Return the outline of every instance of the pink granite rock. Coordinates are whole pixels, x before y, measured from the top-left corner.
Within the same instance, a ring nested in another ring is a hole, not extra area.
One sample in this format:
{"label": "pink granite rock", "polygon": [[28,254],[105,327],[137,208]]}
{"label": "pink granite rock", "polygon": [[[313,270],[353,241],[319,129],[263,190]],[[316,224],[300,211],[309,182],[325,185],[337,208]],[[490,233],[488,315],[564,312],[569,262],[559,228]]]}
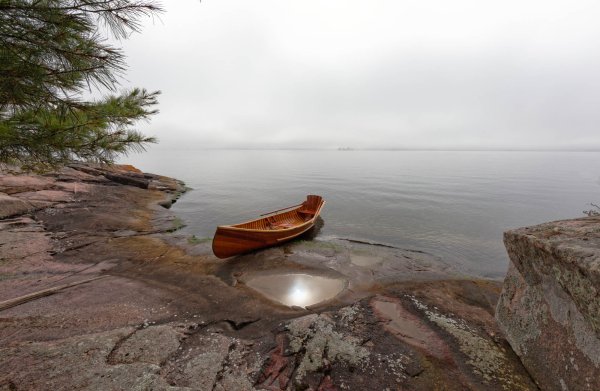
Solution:
{"label": "pink granite rock", "polygon": [[18,198],[23,200],[32,201],[41,201],[53,203],[56,202],[69,202],[74,201],[73,193],[69,192],[60,190],[39,190],[41,191],[27,192],[18,194]]}
{"label": "pink granite rock", "polygon": [[18,198],[13,197],[8,195],[4,193],[0,193],[0,218],[5,218],[22,214],[27,212],[33,209],[33,206],[29,203]]}
{"label": "pink granite rock", "polygon": [[0,175],[0,191],[9,194],[42,190],[51,188],[54,184],[52,179],[34,175]]}
{"label": "pink granite rock", "polygon": [[511,262],[497,308],[496,317],[509,342],[539,386],[545,390],[600,390],[600,216],[571,220],[554,222],[505,232],[504,239]]}

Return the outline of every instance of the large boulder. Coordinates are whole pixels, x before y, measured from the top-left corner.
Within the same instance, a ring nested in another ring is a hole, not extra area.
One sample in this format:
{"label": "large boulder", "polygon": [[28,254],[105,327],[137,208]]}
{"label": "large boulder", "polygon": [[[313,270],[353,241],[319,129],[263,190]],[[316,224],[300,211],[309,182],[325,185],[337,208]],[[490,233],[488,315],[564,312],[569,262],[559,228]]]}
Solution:
{"label": "large boulder", "polygon": [[600,217],[589,217],[574,220],[560,221],[509,231],[504,234],[504,241],[511,261],[497,308],[496,317],[509,342],[541,389],[546,390],[600,390]]}

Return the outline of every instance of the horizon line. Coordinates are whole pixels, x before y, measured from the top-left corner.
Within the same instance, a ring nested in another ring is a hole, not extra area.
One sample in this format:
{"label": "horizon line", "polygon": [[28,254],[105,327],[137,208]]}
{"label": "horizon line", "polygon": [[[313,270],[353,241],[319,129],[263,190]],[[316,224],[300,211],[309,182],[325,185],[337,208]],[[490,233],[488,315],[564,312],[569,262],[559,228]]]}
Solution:
{"label": "horizon line", "polygon": [[486,147],[477,148],[457,147],[438,147],[392,148],[378,148],[374,147],[370,148],[338,147],[196,147],[180,147],[172,149],[214,150],[287,150],[291,151],[295,150],[334,151],[344,152],[361,151],[404,151],[459,152],[600,152],[600,147],[582,148],[553,148],[549,147],[545,148],[525,147],[506,147],[502,148]]}

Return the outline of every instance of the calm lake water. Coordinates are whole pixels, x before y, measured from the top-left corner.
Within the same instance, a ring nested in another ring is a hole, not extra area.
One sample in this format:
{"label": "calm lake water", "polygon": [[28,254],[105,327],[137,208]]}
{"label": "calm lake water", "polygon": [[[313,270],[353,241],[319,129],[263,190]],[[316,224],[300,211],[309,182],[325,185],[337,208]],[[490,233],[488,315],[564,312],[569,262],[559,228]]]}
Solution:
{"label": "calm lake water", "polygon": [[126,161],[145,171],[176,177],[193,188],[174,205],[173,210],[187,223],[184,233],[211,238],[217,225],[235,223],[255,218],[258,214],[298,203],[308,194],[321,194],[327,202],[322,214],[325,224],[319,238],[337,237],[359,239],[430,252],[473,273],[489,277],[503,277],[509,262],[502,242],[502,232],[508,229],[554,220],[583,216],[581,211],[589,209],[589,202],[600,203],[600,152],[502,152],[422,151],[224,150],[195,150],[163,151],[155,149],[145,154],[129,156]]}

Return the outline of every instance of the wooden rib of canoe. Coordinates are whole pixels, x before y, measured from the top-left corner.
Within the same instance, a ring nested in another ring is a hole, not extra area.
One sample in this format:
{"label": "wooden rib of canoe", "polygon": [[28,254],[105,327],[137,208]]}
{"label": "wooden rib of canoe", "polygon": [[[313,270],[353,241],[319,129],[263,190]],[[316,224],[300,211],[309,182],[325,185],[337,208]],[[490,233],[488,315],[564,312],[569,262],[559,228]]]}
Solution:
{"label": "wooden rib of canoe", "polygon": [[276,245],[286,242],[306,232],[312,228],[325,203],[321,196],[315,195],[308,195],[306,200],[300,204],[268,213],[266,217],[239,224],[218,226],[212,243],[213,253],[219,258],[225,258]]}

